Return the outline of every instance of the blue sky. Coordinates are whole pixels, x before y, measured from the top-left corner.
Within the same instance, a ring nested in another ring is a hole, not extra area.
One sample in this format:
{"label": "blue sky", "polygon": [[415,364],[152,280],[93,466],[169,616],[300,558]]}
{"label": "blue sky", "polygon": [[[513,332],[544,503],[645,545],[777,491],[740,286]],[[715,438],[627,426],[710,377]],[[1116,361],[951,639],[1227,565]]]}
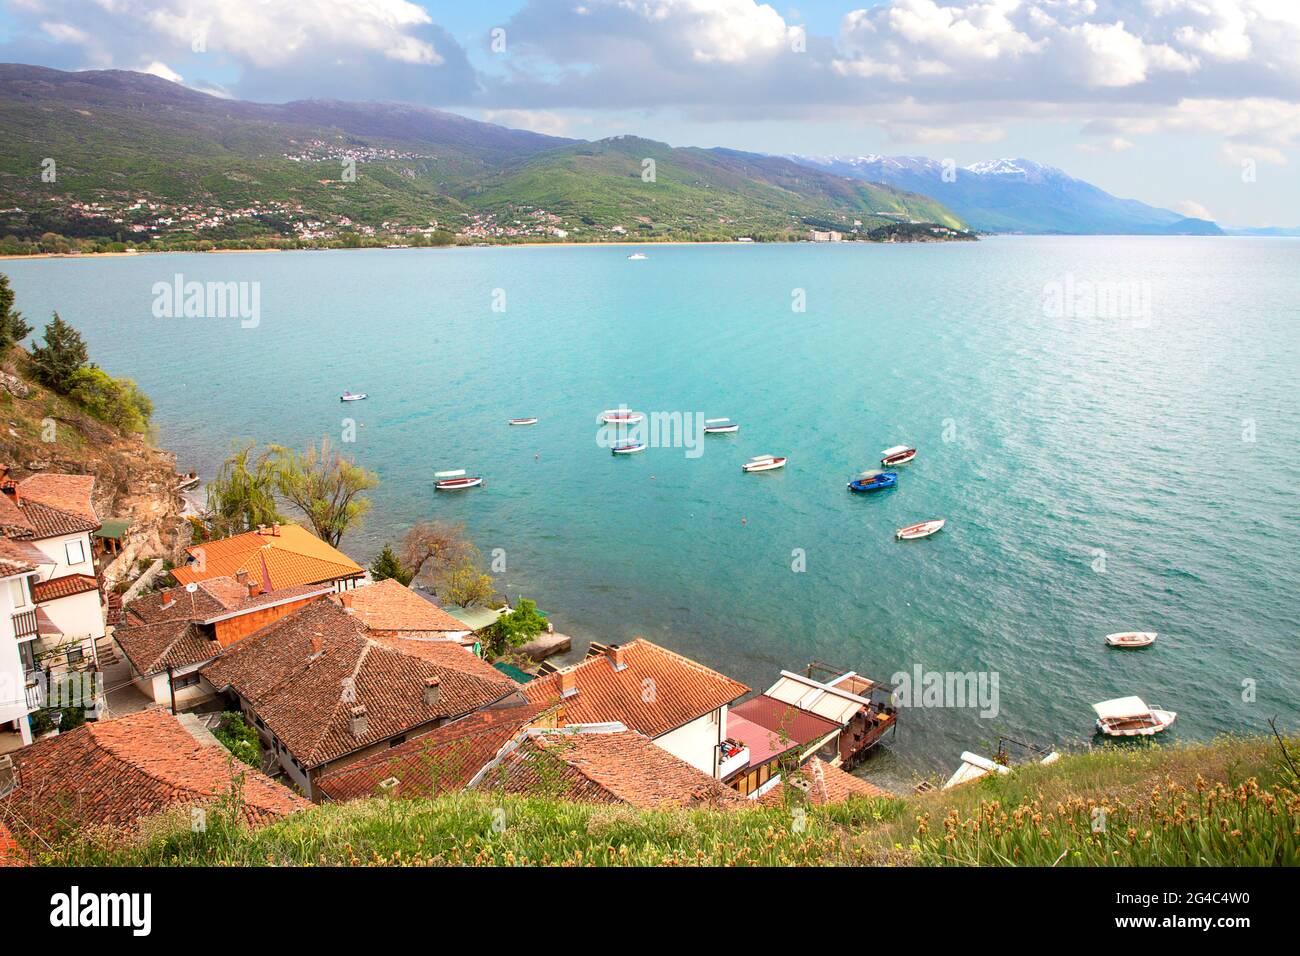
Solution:
{"label": "blue sky", "polygon": [[399,100],[447,109],[509,125],[586,139],[631,132],[679,145],[722,145],[773,153],[918,154],[966,162],[1019,155],[1058,166],[1115,193],[1233,225],[1300,225],[1300,0],[821,0],[763,3],[752,0],[264,0],[0,0],[0,59],[71,69],[145,69],[217,95],[269,101],[314,97]]}

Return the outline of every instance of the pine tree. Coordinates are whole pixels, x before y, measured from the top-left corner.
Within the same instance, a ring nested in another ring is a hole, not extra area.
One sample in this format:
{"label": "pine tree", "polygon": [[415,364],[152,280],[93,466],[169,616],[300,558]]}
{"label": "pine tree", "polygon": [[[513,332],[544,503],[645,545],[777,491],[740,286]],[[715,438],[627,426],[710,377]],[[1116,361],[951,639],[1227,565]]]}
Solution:
{"label": "pine tree", "polygon": [[88,357],[87,348],[79,332],[54,312],[52,321],[44,328],[44,344],[32,347],[31,356],[33,374],[39,383],[60,394],[66,394],[72,386],[74,374],[86,364]]}
{"label": "pine tree", "polygon": [[15,297],[6,275],[0,273],[0,361],[7,357],[11,347],[25,339],[31,331],[31,326],[23,319],[21,314],[12,308]]}
{"label": "pine tree", "polygon": [[387,544],[379,555],[374,559],[369,568],[372,579],[377,582],[387,579],[393,579],[408,587],[414,575],[405,567],[391,547]]}

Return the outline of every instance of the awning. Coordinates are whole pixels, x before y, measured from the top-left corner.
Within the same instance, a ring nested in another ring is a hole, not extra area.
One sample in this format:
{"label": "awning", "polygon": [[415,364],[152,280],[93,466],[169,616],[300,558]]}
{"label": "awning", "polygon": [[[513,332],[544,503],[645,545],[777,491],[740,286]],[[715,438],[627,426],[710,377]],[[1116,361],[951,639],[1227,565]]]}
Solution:
{"label": "awning", "polygon": [[1101,719],[1121,719],[1137,717],[1144,717],[1150,715],[1150,708],[1141,698],[1133,696],[1101,702],[1093,705],[1093,709]]}
{"label": "awning", "polygon": [[93,533],[97,537],[105,539],[121,539],[126,532],[133,525],[129,519],[115,518],[103,521],[101,527]]}

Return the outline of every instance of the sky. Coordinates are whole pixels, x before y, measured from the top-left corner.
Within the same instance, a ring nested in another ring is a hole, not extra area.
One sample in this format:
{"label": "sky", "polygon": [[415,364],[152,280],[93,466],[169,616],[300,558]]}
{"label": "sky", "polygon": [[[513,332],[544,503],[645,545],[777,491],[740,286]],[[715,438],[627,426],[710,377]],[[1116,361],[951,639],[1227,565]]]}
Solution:
{"label": "sky", "polygon": [[679,145],[724,146],[770,153],[922,155],[965,163],[1002,157],[1024,157],[1057,166],[1110,192],[1233,226],[1300,226],[1300,0],[799,0],[795,3],[730,0],[0,0],[0,60],[71,69],[145,70],[215,95],[270,102],[309,98],[400,101],[446,109],[509,126],[586,139],[631,133]]}

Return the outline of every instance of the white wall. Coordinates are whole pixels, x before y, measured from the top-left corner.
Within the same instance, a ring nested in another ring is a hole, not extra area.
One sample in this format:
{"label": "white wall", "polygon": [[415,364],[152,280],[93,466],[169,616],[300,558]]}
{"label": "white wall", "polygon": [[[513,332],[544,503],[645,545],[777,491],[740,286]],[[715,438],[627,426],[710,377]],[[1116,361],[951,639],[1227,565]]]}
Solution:
{"label": "white wall", "polygon": [[[77,534],[60,536],[39,540],[32,542],[40,551],[47,555],[55,566],[54,570],[47,572],[47,568],[42,567],[41,571],[44,579],[79,573],[95,576],[90,535],[84,532]],[[71,541],[81,541],[84,560],[74,564],[69,564],[65,544]]]}
{"label": "white wall", "polygon": [[656,744],[667,751],[711,776],[715,776],[715,760],[717,744],[726,737],[726,705],[719,709],[653,739]]}
{"label": "white wall", "polygon": [[[0,579],[0,724],[20,720],[24,742],[30,742],[30,726],[26,718],[29,712],[26,700],[26,685],[24,672],[13,627],[12,616],[16,611],[10,592],[9,580],[21,580],[22,576],[12,575]],[[26,602],[25,610],[30,610],[32,606],[29,591],[25,590]]]}
{"label": "white wall", "polygon": [[[53,645],[65,644],[72,638],[102,638],[105,633],[104,616],[98,589],[45,602],[39,605],[45,614],[65,638],[51,641]],[[91,649],[86,646],[86,657],[91,658]]]}
{"label": "white wall", "polygon": [[[169,677],[165,671],[150,677],[141,677],[135,674],[133,682],[140,691],[152,697],[157,704],[170,708],[172,701],[172,694]],[[216,694],[215,688],[203,677],[197,685],[175,689],[176,706],[178,710],[195,705],[212,697]],[[179,678],[192,673],[210,662],[205,661],[188,667],[176,669],[174,673]]]}

